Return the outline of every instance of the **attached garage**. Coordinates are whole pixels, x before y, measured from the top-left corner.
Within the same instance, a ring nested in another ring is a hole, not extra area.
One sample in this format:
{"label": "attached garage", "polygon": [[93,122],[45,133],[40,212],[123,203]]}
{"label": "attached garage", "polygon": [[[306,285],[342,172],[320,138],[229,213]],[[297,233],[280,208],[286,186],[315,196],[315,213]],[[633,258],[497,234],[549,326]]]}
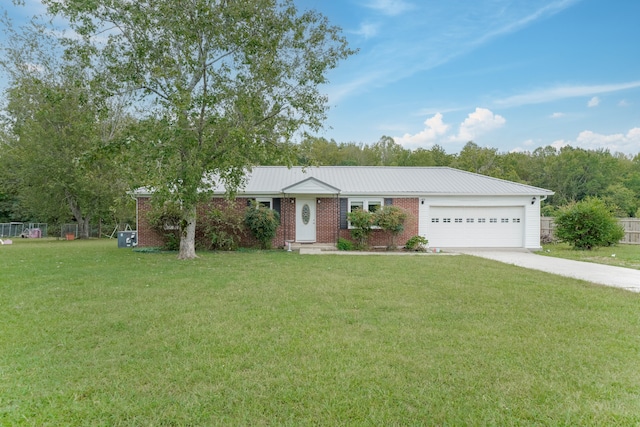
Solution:
{"label": "attached garage", "polygon": [[425,232],[432,247],[524,247],[524,210],[523,206],[497,207],[467,206],[460,207],[451,206],[431,206],[425,227]]}

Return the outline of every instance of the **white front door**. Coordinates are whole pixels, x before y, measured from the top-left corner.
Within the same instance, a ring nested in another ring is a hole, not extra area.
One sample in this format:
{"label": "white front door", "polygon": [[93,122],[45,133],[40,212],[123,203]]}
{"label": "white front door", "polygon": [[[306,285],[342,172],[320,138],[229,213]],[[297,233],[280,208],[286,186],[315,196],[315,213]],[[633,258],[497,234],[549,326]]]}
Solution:
{"label": "white front door", "polygon": [[296,198],[296,242],[316,242],[316,198],[306,199]]}

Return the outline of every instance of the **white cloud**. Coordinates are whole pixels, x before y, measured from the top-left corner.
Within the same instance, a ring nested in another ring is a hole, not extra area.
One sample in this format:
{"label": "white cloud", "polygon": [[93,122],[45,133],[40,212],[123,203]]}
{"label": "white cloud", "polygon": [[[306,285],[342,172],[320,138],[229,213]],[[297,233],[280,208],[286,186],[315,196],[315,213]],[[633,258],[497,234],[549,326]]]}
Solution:
{"label": "white cloud", "polygon": [[592,108],[598,106],[600,103],[600,98],[596,96],[595,96],[589,100],[587,104],[588,107]]}
{"label": "white cloud", "polygon": [[613,152],[637,153],[640,146],[640,128],[636,127],[631,129],[625,134],[620,133],[607,135],[600,134],[587,130],[580,132],[576,140],[576,146],[581,148],[590,149],[605,148]]}
{"label": "white cloud", "polygon": [[352,33],[361,36],[367,39],[371,38],[377,35],[379,30],[379,25],[377,24],[365,23],[361,23],[360,27],[356,30],[350,32]]}
{"label": "white cloud", "polygon": [[559,112],[555,112],[549,116],[551,117],[549,118],[556,119],[561,118],[565,116],[565,113]]}
{"label": "white cloud", "polygon": [[364,6],[368,8],[373,9],[385,15],[392,16],[399,15],[414,8],[413,5],[403,0],[372,0],[367,3],[366,2]]}
{"label": "white cloud", "polygon": [[449,130],[450,125],[444,123],[442,113],[436,113],[433,117],[429,118],[424,122],[425,128],[417,134],[412,135],[407,133],[401,137],[394,137],[395,142],[407,148],[415,148],[424,145],[434,144],[440,136],[444,135]]}
{"label": "white cloud", "polygon": [[587,130],[580,132],[574,141],[560,140],[554,141],[551,145],[558,149],[568,145],[589,150],[606,149],[613,153],[620,152],[634,155],[638,153],[638,147],[640,147],[640,127],[630,129],[627,133],[619,133],[606,135]]}
{"label": "white cloud", "polygon": [[640,81],[626,82],[628,83],[585,86],[563,86],[538,90],[522,94],[509,97],[496,101],[496,105],[503,107],[511,107],[534,104],[544,103],[562,99],[577,97],[591,96],[599,94],[636,88],[640,87]]}
{"label": "white cloud", "polygon": [[571,143],[564,140],[557,140],[550,144],[550,145],[558,150],[566,146],[571,145],[572,145]]}
{"label": "white cloud", "polygon": [[631,105],[627,100],[623,99],[618,104],[619,107],[629,107]]}
{"label": "white cloud", "polygon": [[465,142],[474,140],[477,136],[502,127],[506,122],[505,118],[499,115],[494,114],[493,112],[487,109],[477,107],[474,112],[469,114],[468,116],[460,126],[458,134],[450,138],[451,141],[460,142]]}

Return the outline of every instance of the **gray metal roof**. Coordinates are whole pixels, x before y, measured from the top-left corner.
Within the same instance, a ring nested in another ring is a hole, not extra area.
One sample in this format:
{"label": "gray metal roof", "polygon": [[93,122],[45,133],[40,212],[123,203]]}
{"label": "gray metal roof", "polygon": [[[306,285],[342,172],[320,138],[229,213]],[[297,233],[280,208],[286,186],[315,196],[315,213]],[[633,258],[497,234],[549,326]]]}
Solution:
{"label": "gray metal roof", "polygon": [[[239,195],[277,194],[294,190],[295,185],[312,177],[319,181],[339,190],[340,195],[419,196],[424,195],[490,195],[497,196],[520,195],[552,195],[553,191],[446,167],[387,167],[365,166],[341,166],[303,167],[266,166],[264,167],[254,167],[248,175],[245,187],[237,191]],[[215,193],[224,193],[224,188],[219,186],[215,189]]]}

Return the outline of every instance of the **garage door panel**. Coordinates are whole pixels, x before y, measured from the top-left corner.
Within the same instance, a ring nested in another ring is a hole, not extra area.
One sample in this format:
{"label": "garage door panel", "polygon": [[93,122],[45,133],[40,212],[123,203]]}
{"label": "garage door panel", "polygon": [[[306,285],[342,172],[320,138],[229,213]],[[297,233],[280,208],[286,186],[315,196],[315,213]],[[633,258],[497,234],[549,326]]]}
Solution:
{"label": "garage door panel", "polygon": [[431,247],[522,247],[524,236],[524,209],[520,207],[430,207],[426,234]]}

